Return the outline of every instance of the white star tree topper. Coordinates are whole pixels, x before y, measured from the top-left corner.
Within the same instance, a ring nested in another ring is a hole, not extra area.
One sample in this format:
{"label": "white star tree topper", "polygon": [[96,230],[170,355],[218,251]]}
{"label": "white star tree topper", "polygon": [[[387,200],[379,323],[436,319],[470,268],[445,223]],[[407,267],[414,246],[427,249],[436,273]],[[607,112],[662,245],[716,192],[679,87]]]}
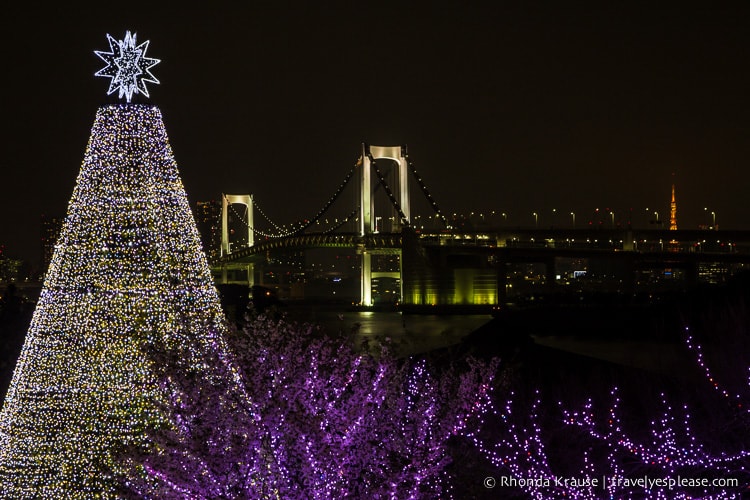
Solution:
{"label": "white star tree topper", "polygon": [[148,40],[136,46],[136,35],[127,30],[123,40],[115,40],[111,35],[107,34],[111,52],[99,51],[93,51],[108,65],[97,72],[94,75],[111,78],[110,86],[106,94],[110,95],[118,90],[120,100],[124,95],[129,103],[133,94],[143,93],[148,98],[149,93],[145,82],[160,84],[159,80],[150,72],[150,68],[158,64],[161,60],[146,57],[146,51],[149,44]]}

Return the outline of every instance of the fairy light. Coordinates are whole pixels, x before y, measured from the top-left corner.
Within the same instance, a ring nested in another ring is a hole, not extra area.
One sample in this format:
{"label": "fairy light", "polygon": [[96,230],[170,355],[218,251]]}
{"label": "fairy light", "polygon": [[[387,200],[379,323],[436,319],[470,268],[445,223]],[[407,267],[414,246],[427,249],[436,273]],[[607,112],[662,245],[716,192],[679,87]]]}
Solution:
{"label": "fairy light", "polygon": [[447,221],[445,217],[442,213],[437,203],[432,196],[429,191],[427,187],[420,176],[411,160],[407,160],[412,173],[420,188],[430,204],[433,210],[441,221],[445,227],[448,227]]}
{"label": "fairy light", "polygon": [[[687,348],[695,354],[695,361],[698,366],[703,372],[706,379],[714,390],[719,393],[727,400],[734,400],[734,404],[739,409],[743,409],[742,396],[738,393],[730,394],[719,382],[717,378],[712,372],[705,360],[702,345],[696,342],[692,335],[689,332],[690,330],[688,326],[684,326],[684,341]],[[743,410],[750,413],[750,405]],[[746,380],[750,388],[750,378]],[[750,372],[750,366],[747,371]]]}
{"label": "fairy light", "polygon": [[119,464],[113,453],[121,446],[147,446],[146,430],[163,424],[156,403],[166,398],[142,350],[155,342],[180,345],[184,332],[199,336],[198,346],[220,346],[221,339],[201,335],[203,325],[212,324],[214,332],[223,329],[223,314],[165,130],[159,109],[152,105],[124,104],[101,107],[97,112],[83,163],[68,207],[68,211],[0,417],[0,490],[6,498],[55,498],[82,499],[114,497]]}
{"label": "fairy light", "polygon": [[[451,367],[436,376],[425,361],[398,360],[384,348],[379,356],[360,352],[344,341],[320,335],[311,328],[260,316],[242,331],[230,336],[249,394],[240,398],[224,384],[206,385],[175,373],[175,388],[184,406],[174,410],[172,417],[180,415],[185,423],[178,432],[156,437],[156,443],[164,443],[165,453],[153,453],[143,458],[149,475],[160,482],[153,488],[134,478],[132,485],[140,498],[314,498],[452,498],[447,467],[449,459],[447,441],[470,422],[489,399],[498,362],[473,362],[468,371],[457,374]],[[228,401],[226,409],[211,402]],[[267,491],[270,484],[276,491]],[[209,359],[208,366],[217,365]]]}
{"label": "fairy light", "polygon": [[[730,390],[720,383],[706,361],[703,346],[684,327],[684,342],[689,351],[694,353],[696,365],[709,383],[719,405],[701,408],[711,413],[695,419],[690,404],[676,404],[663,392],[645,413],[624,404],[617,386],[611,388],[608,400],[596,402],[591,396],[581,405],[571,406],[558,400],[556,414],[542,402],[540,391],[536,391],[530,409],[520,409],[513,392],[505,402],[499,398],[482,404],[480,426],[459,431],[464,436],[470,439],[478,449],[501,473],[517,480],[516,489],[534,499],[565,498],[596,499],[600,498],[709,499],[730,499],[742,496],[750,479],[750,456],[746,439],[747,419],[746,388]],[[645,483],[645,477],[665,481],[682,479],[682,484],[668,486]],[[579,484],[559,484],[555,479],[576,478]],[[592,488],[585,482],[599,479],[598,488]],[[711,483],[713,479],[731,481],[723,483]],[[545,408],[546,414],[540,414],[540,408]],[[545,449],[550,442],[556,446]]]}
{"label": "fairy light", "polygon": [[[256,226],[249,227],[249,230],[268,239],[276,239],[287,238],[300,235],[313,225],[319,224],[325,214],[338,199],[361,164],[363,157],[359,157],[353,168],[350,170],[331,196],[322,207],[312,218],[300,220],[294,223],[279,225],[271,219],[259,205],[256,198],[253,199],[253,208],[274,228],[274,232],[262,230]],[[374,158],[370,157],[375,173],[389,200],[399,215],[400,220],[406,225],[410,223],[406,218],[393,192],[379,168]],[[414,167],[413,163],[409,160],[409,166],[420,188],[438,217],[447,228],[447,221],[432,196]],[[318,233],[323,234],[330,234],[339,229],[349,222],[356,219],[361,206],[357,207],[340,221]],[[235,216],[247,226],[247,216],[240,214],[231,203],[229,206]]]}
{"label": "fairy light", "polygon": [[[528,411],[517,411],[513,392],[500,410],[501,401],[491,401],[482,407],[480,425],[462,432],[496,468],[514,478],[536,479],[519,483],[518,489],[532,499],[560,498],[599,499],[605,491],[608,498],[687,499],[691,498],[722,499],[735,498],[747,482],[750,451],[744,450],[742,444],[717,446],[713,429],[699,439],[695,432],[689,405],[675,406],[662,392],[658,403],[661,407],[647,423],[624,421],[621,398],[617,387],[612,387],[609,405],[596,409],[591,397],[577,410],[567,409],[562,400],[558,402],[560,421],[541,417],[540,408],[545,408],[538,389]],[[739,486],[732,487],[681,485],[675,488],[650,488],[644,484],[616,482],[615,478],[637,480],[645,475],[655,479],[698,478],[731,478],[739,480]],[[563,438],[553,428],[560,424],[572,428]],[[546,450],[551,431],[558,436],[553,450]],[[555,480],[576,477],[575,484],[561,484]],[[588,484],[595,479],[599,481],[598,488]],[[601,484],[602,478],[609,478],[609,483]],[[491,437],[484,434],[489,428],[492,432]]]}
{"label": "fairy light", "polygon": [[[256,199],[252,199],[253,208],[259,212],[263,218],[267,220],[276,231],[275,233],[263,231],[256,226],[252,226],[247,229],[268,239],[278,239],[291,237],[300,235],[307,229],[314,224],[318,223],[322,217],[337,199],[353,176],[356,169],[352,168],[330,198],[312,219],[304,219],[288,225],[286,224],[280,225],[274,222],[261,208],[258,204]],[[350,221],[356,214],[359,210],[359,205],[345,218],[340,222],[322,232],[322,234],[329,234],[338,229]],[[229,208],[237,218],[247,226],[248,224],[247,216],[238,213],[232,204],[229,204]]]}

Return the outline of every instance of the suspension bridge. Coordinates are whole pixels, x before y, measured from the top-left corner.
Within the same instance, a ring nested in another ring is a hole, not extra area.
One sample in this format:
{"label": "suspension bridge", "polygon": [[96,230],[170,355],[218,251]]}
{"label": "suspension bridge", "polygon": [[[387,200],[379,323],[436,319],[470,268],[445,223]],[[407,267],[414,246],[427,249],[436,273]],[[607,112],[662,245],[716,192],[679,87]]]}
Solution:
{"label": "suspension bridge", "polygon": [[[750,269],[750,231],[701,231],[635,230],[631,228],[529,229],[500,227],[481,231],[460,231],[450,225],[407,153],[407,146],[378,146],[362,144],[361,154],[327,201],[314,216],[289,225],[276,224],[263,210],[254,196],[249,194],[223,194],[221,216],[221,253],[210,265],[219,283],[255,284],[259,268],[274,253],[300,252],[312,249],[353,249],[359,260],[359,306],[373,306],[373,282],[387,277],[397,283],[400,303],[407,306],[497,306],[507,301],[509,294],[542,290],[546,293],[584,286],[627,293],[662,286],[690,287],[701,281],[719,282],[738,270]],[[412,190],[421,195],[431,211],[436,226],[427,230],[415,227],[412,211]],[[341,218],[327,218],[332,208],[342,203],[342,193],[354,193],[353,202]],[[240,221],[246,231],[241,240],[231,241],[230,218]],[[379,256],[390,256],[398,265],[384,269],[373,262]],[[260,229],[256,215],[263,218],[266,229]]]}
{"label": "suspension bridge", "polygon": [[[396,279],[401,283],[400,295],[403,296],[402,270],[373,270],[372,256],[377,255],[397,255],[400,263],[403,246],[403,230],[409,227],[411,219],[410,186],[409,178],[413,178],[443,227],[448,228],[446,220],[415,167],[408,157],[406,146],[377,146],[362,144],[361,155],[325,204],[314,216],[288,227],[278,225],[268,217],[251,195],[223,194],[222,200],[221,256],[213,266],[221,271],[221,283],[229,282],[229,271],[238,269],[245,270],[247,284],[254,284],[254,265],[264,258],[268,252],[279,250],[319,248],[354,248],[361,257],[361,305],[372,306],[372,280],[385,277]],[[318,225],[354,179],[357,204],[346,217],[321,231],[310,230]],[[230,212],[243,221],[247,229],[247,239],[239,249],[233,251],[228,222]],[[376,192],[382,189],[388,202],[392,217],[377,216]],[[268,232],[258,230],[254,223],[255,210],[274,228]],[[380,163],[385,160],[395,166],[395,175],[391,182],[387,180]],[[381,222],[385,218],[390,221],[388,231],[384,231]],[[244,215],[236,212],[235,205],[244,205]],[[348,232],[341,229],[348,225],[354,225],[357,230]]]}

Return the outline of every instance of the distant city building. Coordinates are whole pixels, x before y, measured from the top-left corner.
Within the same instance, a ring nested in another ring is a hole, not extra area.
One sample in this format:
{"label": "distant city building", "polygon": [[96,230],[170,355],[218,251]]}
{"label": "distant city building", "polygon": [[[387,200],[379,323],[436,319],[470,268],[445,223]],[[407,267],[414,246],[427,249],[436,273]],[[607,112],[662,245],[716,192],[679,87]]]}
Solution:
{"label": "distant city building", "polygon": [[2,255],[0,255],[0,282],[12,282],[17,281],[21,278],[23,263],[21,260],[12,259]]}
{"label": "distant city building", "polygon": [[201,241],[209,261],[216,259],[220,256],[221,234],[221,203],[217,200],[209,201],[198,201],[194,207],[197,227],[200,234]]}
{"label": "distant city building", "polygon": [[41,246],[43,263],[42,267],[42,271],[46,273],[52,259],[54,252],[55,245],[62,229],[63,219],[62,217],[56,217],[43,214],[41,217]]}

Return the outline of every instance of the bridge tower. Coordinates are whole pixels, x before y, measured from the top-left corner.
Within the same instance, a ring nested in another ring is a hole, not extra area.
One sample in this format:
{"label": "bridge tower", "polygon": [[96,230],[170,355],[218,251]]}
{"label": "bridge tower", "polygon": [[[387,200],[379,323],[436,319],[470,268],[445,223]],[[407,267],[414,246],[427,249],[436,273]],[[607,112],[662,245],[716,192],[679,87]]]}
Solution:
{"label": "bridge tower", "polygon": [[[375,146],[362,143],[362,165],[360,189],[360,236],[375,233],[375,211],[372,182],[372,161],[379,159],[388,159],[396,162],[398,170],[398,187],[396,199],[408,223],[410,219],[410,208],[408,182],[408,162],[406,158],[407,152],[406,146]],[[399,228],[403,221],[399,220],[395,226]]]}
{"label": "bridge tower", "polygon": [[[395,161],[398,169],[397,181],[398,187],[393,193],[403,215],[403,219],[399,216],[393,226],[397,231],[404,223],[408,224],[410,217],[407,150],[406,146],[375,146],[362,143],[362,155],[360,187],[360,207],[359,230],[360,236],[367,236],[376,233],[376,223],[372,181],[372,162],[379,159],[386,159]],[[366,306],[373,306],[372,289],[372,279],[385,277],[399,279],[400,285],[400,296],[403,301],[402,257],[401,250],[398,251],[399,259],[399,272],[372,272],[372,255],[379,252],[372,249],[363,248],[361,263],[361,305]]]}
{"label": "bridge tower", "polygon": [[[240,204],[245,206],[247,210],[247,218],[246,222],[247,230],[247,246],[251,247],[254,243],[253,214],[253,199],[251,194],[228,194],[222,193],[222,209],[221,216],[222,220],[221,247],[221,256],[223,257],[232,253],[229,237],[228,210],[231,204]],[[247,270],[247,282],[250,287],[254,284],[254,265],[252,264],[242,264],[240,268]],[[225,284],[229,283],[228,274],[229,269],[225,263],[222,267],[222,275],[221,282]]]}

